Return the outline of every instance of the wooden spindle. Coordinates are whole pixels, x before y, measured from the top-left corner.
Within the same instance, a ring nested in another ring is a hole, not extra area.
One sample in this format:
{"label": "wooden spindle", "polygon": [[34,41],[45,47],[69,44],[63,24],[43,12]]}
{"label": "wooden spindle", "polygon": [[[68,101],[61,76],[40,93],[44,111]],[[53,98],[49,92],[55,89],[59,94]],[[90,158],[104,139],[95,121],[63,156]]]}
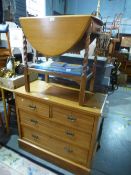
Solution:
{"label": "wooden spindle", "polygon": [[25,84],[25,88],[26,92],[30,92],[30,84],[29,80],[28,67],[28,63],[27,50],[27,43],[25,35],[23,37],[23,43],[24,57],[24,63],[25,67],[24,68],[24,72]]}

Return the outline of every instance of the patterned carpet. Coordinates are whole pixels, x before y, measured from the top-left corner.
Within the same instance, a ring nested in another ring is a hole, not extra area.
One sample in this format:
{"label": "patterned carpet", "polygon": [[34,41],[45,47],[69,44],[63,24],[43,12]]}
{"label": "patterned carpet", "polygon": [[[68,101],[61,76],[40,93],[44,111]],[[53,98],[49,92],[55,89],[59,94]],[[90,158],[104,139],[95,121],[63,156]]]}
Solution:
{"label": "patterned carpet", "polygon": [[3,175],[57,175],[56,173],[52,172],[49,170],[34,163],[18,154],[2,146],[0,146],[0,174]]}

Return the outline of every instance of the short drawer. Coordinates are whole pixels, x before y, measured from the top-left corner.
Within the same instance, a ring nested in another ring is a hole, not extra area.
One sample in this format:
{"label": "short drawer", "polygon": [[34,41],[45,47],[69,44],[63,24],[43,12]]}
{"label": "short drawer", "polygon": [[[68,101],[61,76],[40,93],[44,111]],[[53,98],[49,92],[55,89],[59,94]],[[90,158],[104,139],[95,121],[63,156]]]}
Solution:
{"label": "short drawer", "polygon": [[39,131],[49,135],[52,135],[60,139],[68,142],[79,146],[83,148],[88,149],[90,148],[91,138],[91,134],[80,131],[63,125],[53,122],[47,119],[41,118],[39,116],[39,118],[28,113],[23,111],[19,111],[20,121],[21,124],[24,125],[29,126],[33,128],[38,130]]}
{"label": "short drawer", "polygon": [[58,107],[53,107],[52,110],[52,120],[61,124],[81,130],[85,132],[92,133],[94,121],[95,120],[94,116],[91,116],[87,114],[87,115],[75,112],[70,111],[67,109],[68,110],[57,108]]}
{"label": "short drawer", "polygon": [[59,140],[50,136],[47,135],[31,129],[27,127],[22,127],[22,139],[32,143],[40,147],[52,152],[53,153],[67,159],[80,164],[82,165],[86,165],[87,164],[88,152],[83,149],[79,149],[81,148],[75,146]]}
{"label": "short drawer", "polygon": [[35,100],[34,99],[30,99],[19,96],[16,96],[16,101],[17,107],[31,112],[36,113],[43,116],[48,117],[49,117],[49,105],[43,103]]}

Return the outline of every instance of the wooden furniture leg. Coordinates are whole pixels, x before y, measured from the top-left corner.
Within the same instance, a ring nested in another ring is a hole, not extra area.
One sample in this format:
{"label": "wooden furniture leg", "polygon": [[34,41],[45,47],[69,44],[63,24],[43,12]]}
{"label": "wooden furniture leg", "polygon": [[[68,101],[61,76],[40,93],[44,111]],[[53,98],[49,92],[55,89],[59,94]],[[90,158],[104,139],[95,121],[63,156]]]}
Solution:
{"label": "wooden furniture leg", "polygon": [[9,48],[10,57],[12,55],[10,42],[9,35],[8,31],[6,34],[8,45],[8,50]]}
{"label": "wooden furniture leg", "polygon": [[84,103],[85,95],[86,81],[87,79],[85,75],[83,75],[81,79],[81,83],[79,97],[79,105],[81,105],[81,107]]}
{"label": "wooden furniture leg", "polygon": [[7,115],[6,106],[6,102],[5,98],[4,89],[1,88],[2,99],[4,110],[4,115],[6,128],[6,132],[9,133],[9,125]]}
{"label": "wooden furniture leg", "polygon": [[[48,84],[49,82],[49,75],[47,74],[45,74],[45,80]],[[48,57],[46,57],[46,61],[48,61]]]}
{"label": "wooden furniture leg", "polygon": [[25,84],[25,88],[26,92],[30,92],[30,88],[29,79],[28,68],[26,67],[24,68],[24,72]]}
{"label": "wooden furniture leg", "polygon": [[27,43],[26,38],[27,37],[23,36],[23,43],[24,49],[23,47],[24,53],[24,61],[25,67],[24,71],[25,83],[25,88],[27,92],[30,92],[30,87],[29,80],[28,67],[27,60],[28,62],[27,53]]}
{"label": "wooden furniture leg", "polygon": [[83,71],[81,79],[80,87],[79,100],[79,105],[81,105],[81,107],[84,103],[85,95],[86,84],[87,80],[87,71],[88,59],[88,55],[90,40],[90,33],[87,32],[87,34],[85,46],[85,53],[83,63]]}
{"label": "wooden furniture leg", "polygon": [[93,69],[92,67],[93,71],[92,69],[93,74],[92,79],[91,77],[90,84],[89,91],[93,92],[94,90],[95,77],[96,71],[96,66],[97,60],[97,56],[95,56],[94,58]]}
{"label": "wooden furniture leg", "polygon": [[97,61],[97,57],[99,50],[98,52],[100,45],[99,47],[99,42],[100,42],[97,36],[96,38],[96,44],[95,55],[93,64],[92,69],[92,71],[93,75],[91,81],[90,79],[90,84],[89,91],[93,92],[94,91],[94,87],[96,72],[96,67]]}
{"label": "wooden furniture leg", "polygon": [[10,101],[7,100],[8,107],[7,112],[7,116],[8,122],[10,125],[10,121],[11,113],[12,112],[16,113],[15,106],[15,99],[11,98],[13,99],[8,100]]}

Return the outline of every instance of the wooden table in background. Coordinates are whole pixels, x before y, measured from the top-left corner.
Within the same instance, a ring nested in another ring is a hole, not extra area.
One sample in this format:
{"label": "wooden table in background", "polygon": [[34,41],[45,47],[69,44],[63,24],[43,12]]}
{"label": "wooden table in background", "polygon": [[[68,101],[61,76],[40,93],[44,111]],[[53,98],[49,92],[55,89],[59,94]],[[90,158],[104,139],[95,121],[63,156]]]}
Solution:
{"label": "wooden table in background", "polygon": [[0,86],[2,98],[3,106],[4,110],[4,114],[5,124],[6,132],[9,133],[9,124],[7,115],[6,102],[5,91],[14,92],[15,90],[16,89],[12,89],[2,86]]}

